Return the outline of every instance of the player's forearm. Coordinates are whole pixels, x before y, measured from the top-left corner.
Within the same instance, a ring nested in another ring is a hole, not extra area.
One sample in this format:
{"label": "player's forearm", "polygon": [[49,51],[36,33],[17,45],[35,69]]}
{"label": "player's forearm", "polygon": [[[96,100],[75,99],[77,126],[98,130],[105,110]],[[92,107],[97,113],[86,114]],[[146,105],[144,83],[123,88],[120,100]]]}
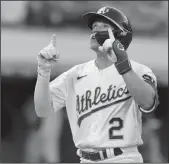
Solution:
{"label": "player's forearm", "polygon": [[37,80],[35,88],[34,97],[35,108],[36,114],[40,117],[47,117],[54,113],[52,97],[49,86],[51,69],[53,64],[57,62],[59,58],[59,54],[56,50],[56,37],[55,33],[52,37],[52,39],[49,45],[45,47],[38,53],[37,58],[37,62],[38,66],[37,70],[38,74]]}
{"label": "player's forearm", "polygon": [[130,70],[130,71],[124,74],[123,73],[123,78],[125,82],[130,93],[137,103],[138,105],[145,109],[149,109],[153,105],[154,101],[155,92],[151,86],[143,80],[132,70]]}
{"label": "player's forearm", "polygon": [[38,75],[36,85],[35,87],[34,98],[35,109],[37,116],[42,117],[47,117],[53,114],[52,102],[51,93],[49,88],[49,84],[50,76],[49,77],[45,77]]}

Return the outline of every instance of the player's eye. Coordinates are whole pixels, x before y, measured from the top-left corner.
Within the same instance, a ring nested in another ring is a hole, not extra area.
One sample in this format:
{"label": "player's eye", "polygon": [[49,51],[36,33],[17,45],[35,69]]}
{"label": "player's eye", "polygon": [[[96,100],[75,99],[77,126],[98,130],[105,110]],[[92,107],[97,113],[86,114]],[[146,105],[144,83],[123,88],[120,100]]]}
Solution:
{"label": "player's eye", "polygon": [[93,30],[97,27],[96,24],[93,24],[92,26],[92,30]]}

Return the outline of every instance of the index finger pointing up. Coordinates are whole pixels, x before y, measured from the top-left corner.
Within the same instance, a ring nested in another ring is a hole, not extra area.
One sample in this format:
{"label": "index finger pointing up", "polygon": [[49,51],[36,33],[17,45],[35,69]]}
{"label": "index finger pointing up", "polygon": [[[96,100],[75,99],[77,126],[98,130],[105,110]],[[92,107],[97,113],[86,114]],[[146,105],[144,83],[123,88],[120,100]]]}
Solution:
{"label": "index finger pointing up", "polygon": [[56,34],[53,34],[52,39],[50,43],[52,45],[55,47],[56,45]]}
{"label": "index finger pointing up", "polygon": [[113,42],[115,40],[114,35],[111,28],[110,27],[108,29],[109,37]]}

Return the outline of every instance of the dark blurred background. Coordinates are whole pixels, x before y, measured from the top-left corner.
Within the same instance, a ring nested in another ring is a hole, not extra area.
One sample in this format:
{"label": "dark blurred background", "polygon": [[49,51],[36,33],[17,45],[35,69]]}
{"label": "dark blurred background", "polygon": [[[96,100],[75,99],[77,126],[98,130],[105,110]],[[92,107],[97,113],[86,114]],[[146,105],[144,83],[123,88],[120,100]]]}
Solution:
{"label": "dark blurred background", "polygon": [[41,49],[49,44],[52,34],[56,32],[57,38],[57,47],[61,55],[61,59],[57,65],[52,71],[51,80],[78,63],[79,64],[94,58],[94,54],[89,47],[89,37],[90,31],[81,19],[81,15],[89,11],[96,11],[101,7],[109,5],[116,7],[124,12],[130,18],[134,32],[134,38],[128,50],[130,58],[148,66],[152,69],[156,76],[158,81],[158,89],[160,104],[157,109],[152,115],[143,115],[143,135],[144,145],[138,148],[143,155],[145,162],[168,162],[168,156],[169,139],[168,114],[169,112],[168,103],[169,98],[168,93],[168,1],[104,1],[1,1],[1,145],[0,162],[31,162],[35,163],[44,162],[79,162],[74,145],[68,122],[66,113],[64,108],[51,118],[45,119],[41,119],[36,116],[34,108],[33,97],[36,79],[36,71],[37,67],[36,60],[36,56]]}

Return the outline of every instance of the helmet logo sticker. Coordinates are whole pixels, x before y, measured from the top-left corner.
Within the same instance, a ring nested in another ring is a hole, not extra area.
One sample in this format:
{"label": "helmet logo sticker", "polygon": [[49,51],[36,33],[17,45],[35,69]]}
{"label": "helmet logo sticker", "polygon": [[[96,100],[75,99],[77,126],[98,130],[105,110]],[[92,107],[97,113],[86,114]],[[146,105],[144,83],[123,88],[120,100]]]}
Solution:
{"label": "helmet logo sticker", "polygon": [[128,33],[126,31],[122,31],[120,34],[123,36],[124,36]]}
{"label": "helmet logo sticker", "polygon": [[120,43],[118,43],[117,46],[118,49],[124,51],[124,48],[122,44]]}
{"label": "helmet logo sticker", "polygon": [[105,7],[104,7],[100,9],[99,9],[97,13],[100,14],[104,14],[108,12],[109,12],[109,8]]}

